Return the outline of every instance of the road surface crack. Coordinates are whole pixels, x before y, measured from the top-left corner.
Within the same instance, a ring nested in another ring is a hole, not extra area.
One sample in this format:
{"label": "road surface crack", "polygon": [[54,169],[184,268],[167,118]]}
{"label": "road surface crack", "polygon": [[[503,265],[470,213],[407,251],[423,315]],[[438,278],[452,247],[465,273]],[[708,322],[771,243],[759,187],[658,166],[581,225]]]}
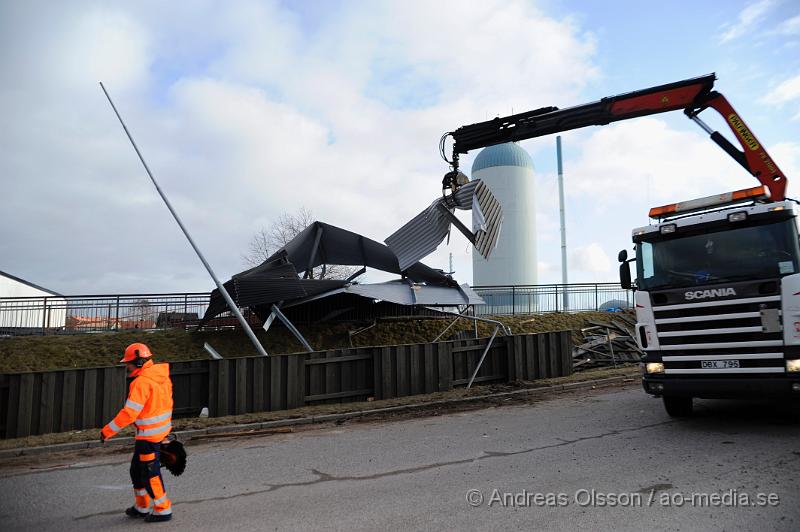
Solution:
{"label": "road surface crack", "polygon": [[[248,491],[236,494],[173,502],[173,505],[186,505],[220,501],[253,496],[295,487],[306,487],[329,482],[368,481],[389,477],[410,474],[452,466],[472,463],[497,458],[502,458],[521,455],[576,444],[587,441],[611,437],[670,424],[676,422],[671,420],[627,429],[611,430],[603,433],[567,440],[562,440],[557,443],[535,447],[518,451],[484,451],[482,455],[475,457],[434,463],[413,467],[387,471],[370,475],[337,476],[314,469],[309,470],[316,477],[311,480],[268,485],[263,489]],[[75,517],[74,520],[85,520],[93,517],[116,514],[119,510],[96,513]]]}

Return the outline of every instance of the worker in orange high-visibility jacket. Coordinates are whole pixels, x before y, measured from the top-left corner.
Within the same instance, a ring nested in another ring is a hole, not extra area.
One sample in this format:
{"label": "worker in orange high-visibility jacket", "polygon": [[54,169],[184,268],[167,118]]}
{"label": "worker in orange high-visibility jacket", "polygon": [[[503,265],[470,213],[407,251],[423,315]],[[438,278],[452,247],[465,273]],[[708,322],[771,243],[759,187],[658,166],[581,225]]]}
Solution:
{"label": "worker in orange high-visibility jacket", "polygon": [[146,344],[134,343],[127,347],[121,362],[126,363],[129,373],[134,379],[130,384],[128,398],[123,408],[101,431],[101,442],[109,439],[131,423],[135,423],[135,447],[130,470],[135,499],[135,505],[125,510],[126,515],[133,517],[144,517],[147,522],[169,521],[172,516],[172,505],[166,493],[160,470],[160,444],[170,434],[173,403],[169,365],[165,363],[155,364],[152,359],[152,353]]}

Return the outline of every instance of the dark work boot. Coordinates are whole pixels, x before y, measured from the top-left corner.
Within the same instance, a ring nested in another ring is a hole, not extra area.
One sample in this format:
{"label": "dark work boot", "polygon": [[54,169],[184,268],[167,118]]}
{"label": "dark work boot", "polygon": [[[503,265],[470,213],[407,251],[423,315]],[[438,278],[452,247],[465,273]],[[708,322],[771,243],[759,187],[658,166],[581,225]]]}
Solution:
{"label": "dark work boot", "polygon": [[144,517],[149,516],[149,513],[144,513],[140,511],[134,506],[130,507],[125,510],[125,514],[130,517],[135,518]]}
{"label": "dark work boot", "polygon": [[149,523],[156,522],[163,522],[171,520],[173,514],[159,515],[154,514],[150,513],[152,514],[147,515],[144,520]]}

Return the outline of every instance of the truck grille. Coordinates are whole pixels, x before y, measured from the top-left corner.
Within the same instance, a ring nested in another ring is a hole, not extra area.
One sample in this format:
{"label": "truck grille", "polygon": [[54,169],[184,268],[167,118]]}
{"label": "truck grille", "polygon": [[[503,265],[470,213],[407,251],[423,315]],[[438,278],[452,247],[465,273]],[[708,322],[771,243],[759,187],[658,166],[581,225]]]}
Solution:
{"label": "truck grille", "polygon": [[765,374],[784,374],[783,334],[780,325],[781,299],[777,282],[737,285],[738,296],[710,301],[686,301],[682,299],[684,290],[651,294],[657,334],[666,374],[698,375]]}

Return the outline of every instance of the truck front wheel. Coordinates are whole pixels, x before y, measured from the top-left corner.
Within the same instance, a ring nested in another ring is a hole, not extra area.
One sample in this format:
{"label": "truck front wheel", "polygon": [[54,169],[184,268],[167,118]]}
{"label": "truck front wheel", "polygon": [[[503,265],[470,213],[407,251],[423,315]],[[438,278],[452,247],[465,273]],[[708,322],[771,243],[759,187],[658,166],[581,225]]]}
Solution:
{"label": "truck front wheel", "polygon": [[670,417],[687,417],[691,416],[693,408],[693,401],[692,397],[674,396],[663,396],[664,406]]}

